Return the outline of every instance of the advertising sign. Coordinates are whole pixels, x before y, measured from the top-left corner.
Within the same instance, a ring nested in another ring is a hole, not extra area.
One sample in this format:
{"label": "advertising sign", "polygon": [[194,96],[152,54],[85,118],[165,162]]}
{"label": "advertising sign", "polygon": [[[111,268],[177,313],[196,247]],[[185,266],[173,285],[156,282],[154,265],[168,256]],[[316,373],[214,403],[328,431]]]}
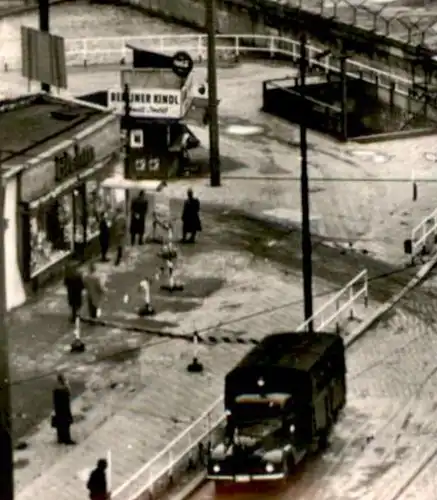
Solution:
{"label": "advertising sign", "polygon": [[[138,118],[149,118],[180,119],[182,116],[182,110],[185,109],[185,102],[188,97],[187,94],[178,90],[160,89],[138,89],[132,88],[129,94],[130,96],[131,116]],[[110,89],[108,92],[108,107],[118,114],[124,114],[125,104],[123,100],[123,93],[122,89]]]}

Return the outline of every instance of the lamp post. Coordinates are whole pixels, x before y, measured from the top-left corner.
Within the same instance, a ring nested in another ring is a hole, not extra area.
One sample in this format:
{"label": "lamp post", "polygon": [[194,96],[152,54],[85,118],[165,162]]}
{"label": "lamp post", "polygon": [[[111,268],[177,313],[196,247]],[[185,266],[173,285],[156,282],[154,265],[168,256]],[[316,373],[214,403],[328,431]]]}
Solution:
{"label": "lamp post", "polygon": [[306,114],[307,104],[305,92],[306,81],[307,61],[306,47],[307,43],[306,33],[302,33],[300,37],[300,58],[299,62],[300,76],[301,109],[300,132],[301,177],[301,200],[302,222],[302,238],[301,242],[302,256],[303,289],[304,297],[304,317],[305,321],[309,321],[307,327],[309,333],[313,333],[313,322],[311,319],[313,314],[312,275],[312,248],[310,224],[309,190],[308,169],[308,163],[307,159],[308,155]]}
{"label": "lamp post", "polygon": [[[49,27],[49,0],[38,0],[39,26],[41,32],[49,33],[50,28]],[[50,92],[50,85],[46,83],[41,83],[41,90],[46,92]]]}
{"label": "lamp post", "polygon": [[12,435],[10,383],[8,339],[8,333],[6,327],[6,300],[5,277],[4,232],[6,228],[4,216],[5,188],[1,179],[0,188],[0,500],[14,500],[13,467],[13,458]]}
{"label": "lamp post", "polygon": [[205,21],[207,34],[207,64],[208,86],[208,108],[209,130],[209,155],[210,177],[210,185],[213,187],[220,187],[221,181],[219,143],[218,109],[217,94],[216,48],[215,38],[216,34],[216,9],[215,0],[206,0],[206,17]]}

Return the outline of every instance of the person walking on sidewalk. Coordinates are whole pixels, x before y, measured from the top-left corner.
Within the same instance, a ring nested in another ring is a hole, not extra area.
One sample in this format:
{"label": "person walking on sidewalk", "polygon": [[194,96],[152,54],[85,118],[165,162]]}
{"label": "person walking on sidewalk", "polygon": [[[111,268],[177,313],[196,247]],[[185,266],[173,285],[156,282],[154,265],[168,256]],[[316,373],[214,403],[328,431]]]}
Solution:
{"label": "person walking on sidewalk", "polygon": [[78,263],[73,261],[68,263],[65,270],[64,281],[64,285],[67,291],[68,304],[71,312],[70,318],[70,322],[74,323],[78,315],[82,305],[82,298],[84,287],[83,278],[78,266]]}
{"label": "person walking on sidewalk", "polygon": [[102,279],[98,274],[94,263],[89,263],[89,270],[88,274],[84,277],[84,283],[87,294],[88,309],[90,318],[95,319],[99,317],[101,312],[101,304],[105,291]]}
{"label": "person walking on sidewalk", "polygon": [[110,239],[110,232],[106,212],[102,212],[100,217],[99,224],[99,240],[101,255],[101,262],[108,262],[107,254],[109,249]]}
{"label": "person walking on sidewalk", "polygon": [[54,413],[52,417],[52,427],[56,428],[57,434],[57,440],[59,444],[72,445],[76,444],[72,439],[70,433],[70,428],[73,422],[73,419],[71,409],[71,395],[69,387],[65,378],[61,373],[57,377],[57,383],[53,391],[53,409]]}
{"label": "person walking on sidewalk", "polygon": [[[194,197],[191,187],[187,192],[187,198],[184,203],[183,211],[182,216],[183,230],[182,243],[195,243],[196,233],[202,230],[201,222],[199,213],[200,211],[200,203],[198,199]],[[190,236],[187,241],[187,237],[188,233]]]}
{"label": "person walking on sidewalk", "polygon": [[126,219],[123,208],[119,207],[116,212],[114,220],[114,237],[116,238],[117,244],[115,266],[119,266],[121,262],[123,255],[126,242],[126,238],[127,224]]}
{"label": "person walking on sidewalk", "polygon": [[144,240],[144,236],[146,227],[146,218],[148,210],[148,202],[145,195],[145,191],[141,190],[138,196],[133,199],[131,204],[130,225],[131,244],[134,245],[138,235],[138,241],[141,246]]}
{"label": "person walking on sidewalk", "polygon": [[87,487],[89,491],[89,498],[92,500],[109,500],[110,494],[107,489],[106,470],[108,465],[106,459],[99,459],[96,468],[92,471],[90,475],[87,483]]}

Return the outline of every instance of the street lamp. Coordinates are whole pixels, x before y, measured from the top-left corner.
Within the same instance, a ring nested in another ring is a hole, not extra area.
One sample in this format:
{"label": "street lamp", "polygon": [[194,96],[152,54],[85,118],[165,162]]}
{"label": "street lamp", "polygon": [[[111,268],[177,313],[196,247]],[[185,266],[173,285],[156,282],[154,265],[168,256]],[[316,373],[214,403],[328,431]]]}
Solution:
{"label": "street lamp", "polygon": [[302,33],[300,37],[300,58],[299,62],[300,78],[301,109],[300,132],[301,177],[301,200],[302,222],[302,237],[301,241],[302,257],[303,290],[304,298],[304,320],[308,321],[307,328],[309,333],[313,333],[313,320],[312,322],[313,310],[312,277],[312,248],[310,223],[308,164],[307,121],[307,102],[305,92],[306,82],[307,60],[306,48],[307,44],[306,34]]}
{"label": "street lamp", "polygon": [[209,143],[210,186],[215,187],[220,187],[221,182],[219,143],[218,110],[217,87],[216,54],[216,45],[215,41],[216,31],[216,11],[215,0],[206,0],[206,15],[205,20],[207,35],[207,62],[208,96]]}

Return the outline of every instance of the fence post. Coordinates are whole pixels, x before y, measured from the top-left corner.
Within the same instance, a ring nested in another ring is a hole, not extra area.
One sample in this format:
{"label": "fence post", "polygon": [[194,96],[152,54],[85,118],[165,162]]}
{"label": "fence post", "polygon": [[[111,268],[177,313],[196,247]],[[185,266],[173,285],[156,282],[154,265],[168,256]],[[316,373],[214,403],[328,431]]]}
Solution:
{"label": "fence post", "polygon": [[355,317],[353,304],[354,294],[353,285],[351,285],[349,289],[349,301],[350,305],[349,316],[349,321],[355,320],[354,319]]}
{"label": "fence post", "polygon": [[368,284],[368,275],[366,271],[364,278],[365,282],[364,305],[366,309],[368,306],[369,299]]}
{"label": "fence post", "polygon": [[335,326],[335,330],[338,335],[340,332],[340,327],[339,316],[338,312],[340,308],[340,300],[338,297],[335,302],[335,306],[337,314],[336,315]]}

